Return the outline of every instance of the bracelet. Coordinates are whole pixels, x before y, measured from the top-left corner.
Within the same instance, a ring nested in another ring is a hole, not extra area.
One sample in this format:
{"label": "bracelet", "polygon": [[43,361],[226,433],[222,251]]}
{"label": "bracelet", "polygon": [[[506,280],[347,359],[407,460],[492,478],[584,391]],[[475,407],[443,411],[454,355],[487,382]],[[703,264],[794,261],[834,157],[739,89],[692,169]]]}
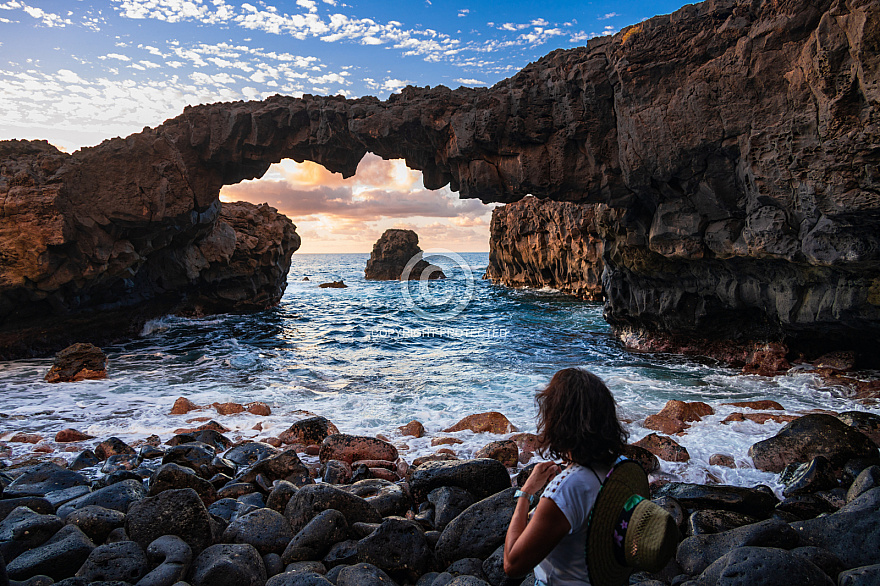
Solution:
{"label": "bracelet", "polygon": [[518,489],[514,494],[515,499],[523,496],[528,498],[530,506],[534,506],[538,499],[536,495],[531,494],[520,489]]}

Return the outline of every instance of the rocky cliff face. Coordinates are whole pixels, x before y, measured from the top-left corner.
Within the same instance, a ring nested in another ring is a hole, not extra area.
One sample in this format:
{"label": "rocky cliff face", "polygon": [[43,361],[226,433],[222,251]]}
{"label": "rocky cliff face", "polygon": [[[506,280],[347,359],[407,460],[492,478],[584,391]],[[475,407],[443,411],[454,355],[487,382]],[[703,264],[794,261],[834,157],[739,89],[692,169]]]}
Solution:
{"label": "rocky cliff face", "polygon": [[585,300],[598,301],[603,300],[601,279],[603,268],[603,241],[599,236],[595,206],[526,197],[522,200],[499,207],[493,211],[490,229],[490,254],[486,277],[498,284],[515,287],[551,287]]}
{"label": "rocky cliff face", "polygon": [[0,195],[3,199],[0,230],[0,356],[16,356],[48,352],[76,340],[105,341],[136,332],[146,319],[170,312],[196,314],[263,309],[278,302],[284,290],[291,255],[301,243],[290,220],[269,207],[241,203],[221,204],[217,195],[198,194],[187,183],[186,167],[176,158],[128,159],[124,146],[146,139],[137,135],[103,151],[88,150],[69,155],[39,141],[0,141]]}
{"label": "rocky cliff face", "polygon": [[[36,266],[52,267],[51,276],[34,281],[17,262],[0,267],[4,319],[48,307],[57,312],[90,299],[93,307],[125,293],[133,278],[124,259],[169,243],[201,239],[213,229],[220,186],[260,176],[279,159],[312,160],[350,177],[367,150],[386,158],[404,158],[409,166],[423,171],[426,188],[449,185],[464,196],[509,203],[530,194],[554,200],[596,204],[598,230],[604,242],[606,318],[623,338],[642,347],[708,347],[706,340],[747,344],[775,339],[799,350],[876,347],[880,340],[880,156],[880,4],[875,1],[716,1],[689,6],[571,50],[554,52],[489,89],[408,88],[386,100],[305,96],[192,107],[158,127],[66,156],[44,152],[33,155],[25,169],[4,172],[4,218],[23,213],[46,223],[37,236],[4,240],[5,259],[33,257],[27,238],[46,249]],[[84,282],[107,284],[77,297]],[[160,229],[147,234],[138,228],[152,222]],[[9,195],[13,186],[27,188],[18,196]]]}

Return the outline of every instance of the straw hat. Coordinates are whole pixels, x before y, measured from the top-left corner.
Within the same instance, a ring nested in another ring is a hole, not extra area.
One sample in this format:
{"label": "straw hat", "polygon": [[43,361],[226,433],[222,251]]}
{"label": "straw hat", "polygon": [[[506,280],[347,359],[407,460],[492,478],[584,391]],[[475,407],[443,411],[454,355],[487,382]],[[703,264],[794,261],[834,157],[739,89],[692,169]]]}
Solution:
{"label": "straw hat", "polygon": [[640,465],[630,460],[622,460],[613,467],[600,490],[590,516],[586,548],[586,561],[592,586],[616,586],[626,584],[631,573],[636,570],[654,572],[660,571],[674,554],[680,539],[678,528],[670,514],[650,500],[650,493],[646,474]]}

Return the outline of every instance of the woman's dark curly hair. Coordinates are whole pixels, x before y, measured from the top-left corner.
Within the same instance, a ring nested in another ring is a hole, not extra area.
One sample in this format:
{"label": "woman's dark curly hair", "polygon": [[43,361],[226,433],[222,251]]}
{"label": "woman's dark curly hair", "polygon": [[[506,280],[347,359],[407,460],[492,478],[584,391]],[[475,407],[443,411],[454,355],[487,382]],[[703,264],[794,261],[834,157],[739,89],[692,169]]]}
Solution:
{"label": "woman's dark curly hair", "polygon": [[548,452],[555,459],[563,459],[587,466],[596,463],[611,465],[620,454],[628,438],[628,434],[623,428],[617,416],[616,403],[610,391],[600,378],[582,368],[567,368],[557,372],[552,378],[548,386],[537,394],[538,415],[537,428],[542,454]]}

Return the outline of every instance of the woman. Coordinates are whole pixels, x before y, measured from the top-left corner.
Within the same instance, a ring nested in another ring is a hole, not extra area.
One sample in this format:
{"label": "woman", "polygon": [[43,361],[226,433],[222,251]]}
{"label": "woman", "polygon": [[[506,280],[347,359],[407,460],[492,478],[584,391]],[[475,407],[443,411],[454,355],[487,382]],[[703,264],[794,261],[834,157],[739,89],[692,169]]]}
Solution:
{"label": "woman", "polygon": [[[523,576],[534,568],[537,582],[553,586],[590,585],[584,552],[590,513],[602,483],[626,443],[628,435],[618,420],[614,398],[600,378],[581,368],[567,368],[556,373],[546,388],[537,394],[538,412],[537,430],[543,453],[563,462],[562,468],[554,462],[538,463],[518,494],[517,504],[506,537],[504,549],[504,571],[511,576]],[[531,518],[529,514],[530,506],[537,500],[535,496],[551,478]]]}

